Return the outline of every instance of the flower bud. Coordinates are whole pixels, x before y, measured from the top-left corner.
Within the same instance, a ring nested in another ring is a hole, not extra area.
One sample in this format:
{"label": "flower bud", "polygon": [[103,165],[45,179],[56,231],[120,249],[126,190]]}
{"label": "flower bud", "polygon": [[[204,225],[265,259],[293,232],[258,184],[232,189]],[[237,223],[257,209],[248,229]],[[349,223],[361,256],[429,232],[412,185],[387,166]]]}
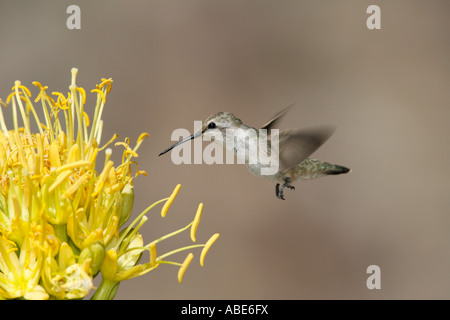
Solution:
{"label": "flower bud", "polygon": [[80,256],[79,262],[82,262],[88,259],[91,259],[91,262],[89,271],[91,275],[96,275],[99,271],[105,257],[105,248],[102,242],[100,241],[96,241],[81,251]]}
{"label": "flower bud", "polygon": [[129,184],[125,185],[125,186],[122,191],[123,200],[122,207],[122,211],[119,222],[119,226],[121,226],[128,221],[132,211],[134,202],[134,192],[133,187]]}

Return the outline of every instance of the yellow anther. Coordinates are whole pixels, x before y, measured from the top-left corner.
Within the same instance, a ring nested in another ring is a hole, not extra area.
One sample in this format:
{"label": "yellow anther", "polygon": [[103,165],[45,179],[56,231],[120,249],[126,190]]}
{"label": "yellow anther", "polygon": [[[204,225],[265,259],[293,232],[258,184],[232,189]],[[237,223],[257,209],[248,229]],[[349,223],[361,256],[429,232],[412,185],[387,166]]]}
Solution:
{"label": "yellow anther", "polygon": [[89,117],[87,113],[83,111],[83,115],[86,126],[87,127],[89,127],[90,123],[90,121]]}
{"label": "yellow anther", "polygon": [[89,175],[88,174],[84,174],[86,175],[81,176],[74,184],[67,189],[62,197],[63,199],[69,197],[71,197],[74,193],[78,191],[81,186],[89,179]]}
{"label": "yellow anther", "polygon": [[108,79],[102,78],[102,82],[98,85],[97,86],[98,89],[102,89],[106,84],[106,87],[107,85],[106,90],[107,95],[110,91],[112,86],[112,82],[113,82],[111,78]]}
{"label": "yellow anther", "polygon": [[152,266],[156,265],[157,253],[156,244],[152,243],[151,243],[149,247],[150,257],[150,262],[151,266]]}
{"label": "yellow anther", "polygon": [[104,94],[101,90],[97,89],[94,89],[90,91],[94,93],[94,92],[98,92],[96,93],[100,94],[101,98],[102,98],[102,102],[105,103],[106,99]]}
{"label": "yellow anther", "polygon": [[193,223],[191,227],[190,234],[191,240],[194,242],[196,242],[196,232],[201,218],[203,207],[203,203],[200,203],[197,210]]}
{"label": "yellow anther", "polygon": [[108,161],[97,182],[96,185],[93,195],[94,196],[95,196],[102,190],[104,183],[105,182],[113,165],[113,163],[112,161]]}
{"label": "yellow anther", "polygon": [[20,85],[17,87],[21,89],[30,97],[31,97],[31,93],[28,88],[22,85]]}
{"label": "yellow anther", "polygon": [[161,216],[164,218],[166,215],[168,210],[173,202],[179,191],[181,187],[181,184],[178,184],[175,188],[173,192],[164,205],[161,211]]}
{"label": "yellow anther", "polygon": [[76,143],[70,148],[68,157],[67,158],[67,162],[70,163],[80,160],[81,156],[81,151],[79,145]]}
{"label": "yellow anther", "polygon": [[204,266],[204,260],[206,255],[210,248],[217,239],[219,237],[219,233],[216,233],[209,239],[202,250],[200,257],[200,265],[203,266]]}
{"label": "yellow anther", "polygon": [[15,92],[11,92],[13,93],[10,93],[6,99],[6,103],[9,104],[14,96],[15,96]]}
{"label": "yellow anther", "polygon": [[117,136],[119,135],[115,134],[113,136],[105,145],[98,149],[98,151],[102,151],[104,149],[116,139],[119,137]]}
{"label": "yellow anther", "polygon": [[81,160],[69,163],[68,163],[60,167],[56,170],[56,173],[60,173],[67,170],[71,170],[77,168],[81,168],[89,165],[91,163],[88,161],[84,160]]}
{"label": "yellow anther", "polygon": [[49,191],[49,192],[53,192],[65,179],[69,177],[72,173],[71,171],[66,171],[58,175],[58,176],[53,184],[50,186]]}
{"label": "yellow anther", "polygon": [[186,271],[194,256],[192,253],[189,253],[188,255],[182,264],[178,272],[178,279],[179,283],[182,283],[184,275],[184,274]]}
{"label": "yellow anther", "polygon": [[86,95],[85,90],[81,87],[77,87],[76,90],[81,94],[82,98],[82,104],[85,104],[86,100]]}
{"label": "yellow anther", "polygon": [[36,81],[33,81],[32,84],[39,88],[39,89],[44,90],[49,87],[46,86],[45,88],[40,82]]}
{"label": "yellow anther", "polygon": [[137,143],[140,143],[144,138],[149,137],[149,134],[146,132],[145,132],[141,134],[137,140]]}
{"label": "yellow anther", "polygon": [[58,145],[56,141],[53,141],[51,145],[50,144],[50,149],[49,153],[51,166],[54,167],[60,167],[61,165],[61,164]]}

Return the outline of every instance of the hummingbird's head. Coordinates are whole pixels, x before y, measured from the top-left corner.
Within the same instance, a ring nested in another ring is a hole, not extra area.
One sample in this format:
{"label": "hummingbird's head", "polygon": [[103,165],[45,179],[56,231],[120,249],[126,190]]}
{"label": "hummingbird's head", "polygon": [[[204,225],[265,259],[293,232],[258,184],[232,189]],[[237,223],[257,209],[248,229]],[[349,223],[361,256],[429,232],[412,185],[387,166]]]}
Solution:
{"label": "hummingbird's head", "polygon": [[238,128],[242,125],[242,121],[234,116],[232,113],[226,112],[219,112],[209,116],[204,122],[203,120],[202,129],[191,135],[181,140],[165,150],[159,154],[160,156],[166,153],[171,150],[175,147],[187,141],[189,141],[203,135],[205,135],[211,138],[211,141],[214,141],[214,138],[221,134],[225,135],[227,129],[232,128]]}
{"label": "hummingbird's head", "polygon": [[202,128],[202,134],[207,135],[213,136],[219,132],[225,135],[226,129],[233,128],[238,128],[242,125],[242,121],[234,116],[234,114],[227,112],[219,112],[212,115],[206,119],[203,123]]}

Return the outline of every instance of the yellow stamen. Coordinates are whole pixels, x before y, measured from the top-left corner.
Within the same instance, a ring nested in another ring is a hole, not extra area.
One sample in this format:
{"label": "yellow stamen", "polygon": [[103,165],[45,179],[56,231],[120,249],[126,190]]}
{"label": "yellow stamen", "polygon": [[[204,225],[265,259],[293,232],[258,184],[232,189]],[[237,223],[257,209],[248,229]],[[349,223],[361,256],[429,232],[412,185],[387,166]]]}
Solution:
{"label": "yellow stamen", "polygon": [[93,195],[95,196],[102,190],[104,183],[105,182],[113,165],[113,163],[112,161],[108,161],[97,182]]}
{"label": "yellow stamen", "polygon": [[136,177],[138,177],[140,175],[148,176],[147,172],[144,170],[136,170],[135,178]]}
{"label": "yellow stamen", "polygon": [[25,91],[29,97],[31,97],[31,93],[28,88],[22,85],[20,85],[17,87]]}
{"label": "yellow stamen", "polygon": [[156,244],[152,243],[151,243],[149,247],[150,255],[150,263],[153,267],[156,264],[157,254]]}
{"label": "yellow stamen", "polygon": [[96,241],[103,241],[103,230],[101,229],[97,229],[93,231],[89,234],[89,235],[82,243],[80,247],[80,249],[84,249],[85,248]]}
{"label": "yellow stamen", "polygon": [[114,146],[118,146],[121,145],[125,147],[126,149],[124,153],[129,154],[130,154],[134,157],[138,157],[138,154],[130,148],[126,142],[118,142],[114,144],[116,145]]}
{"label": "yellow stamen", "polygon": [[90,91],[94,93],[95,92],[99,94],[100,94],[101,98],[102,98],[102,102],[105,103],[106,99],[105,95],[104,94],[101,90],[97,89],[94,89]]}
{"label": "yellow stamen", "polygon": [[64,199],[68,197],[71,197],[74,193],[78,191],[81,186],[89,179],[89,175],[87,174],[86,174],[81,177],[71,186],[66,190],[62,197],[62,199]]}
{"label": "yellow stamen", "polygon": [[61,165],[61,163],[59,153],[58,145],[56,141],[53,141],[51,145],[50,146],[49,156],[50,158],[50,162],[53,168],[54,167],[60,167]]}
{"label": "yellow stamen", "polygon": [[203,203],[200,203],[197,210],[196,215],[194,219],[193,223],[191,227],[190,233],[191,239],[193,242],[196,242],[196,232],[200,221],[203,208]]}
{"label": "yellow stamen", "polygon": [[189,265],[192,260],[194,256],[192,253],[189,253],[188,255],[182,264],[178,272],[178,279],[179,283],[182,283],[184,274]]}
{"label": "yellow stamen", "polygon": [[179,191],[181,187],[181,184],[178,184],[175,188],[173,192],[164,205],[161,211],[161,216],[164,218],[166,215],[168,210],[173,202]]}
{"label": "yellow stamen", "polygon": [[207,253],[212,245],[217,239],[219,236],[218,232],[209,239],[202,250],[200,257],[200,265],[203,266],[204,266],[204,260]]}
{"label": "yellow stamen", "polygon": [[67,158],[67,162],[69,163],[73,163],[79,160],[80,160],[81,156],[80,148],[78,144],[76,143],[70,148],[68,157]]}
{"label": "yellow stamen", "polygon": [[37,81],[34,81],[31,83],[40,89],[43,90],[44,87],[44,91],[46,89],[41,83]]}
{"label": "yellow stamen", "polygon": [[89,127],[90,123],[90,121],[89,117],[87,113],[83,111],[83,115],[85,123],[86,123],[86,127]]}
{"label": "yellow stamen", "polygon": [[67,170],[71,170],[75,168],[81,168],[89,165],[90,163],[89,161],[85,160],[81,160],[70,163],[68,163],[60,167],[56,170],[56,173],[60,173]]}
{"label": "yellow stamen", "polygon": [[147,132],[143,132],[145,133],[142,133],[139,137],[137,141],[137,143],[141,143],[141,142],[144,138],[149,137],[149,134]]}
{"label": "yellow stamen", "polygon": [[27,95],[31,97],[31,93],[28,88],[24,87],[26,86],[21,85],[21,81],[17,80],[15,82],[15,86],[12,87],[12,89],[13,91],[20,88],[24,90],[27,94]]}
{"label": "yellow stamen", "polygon": [[7,97],[6,99],[6,103],[9,104],[14,96],[15,96],[15,92],[11,92]]}
{"label": "yellow stamen", "polygon": [[56,104],[57,103],[64,105],[67,103],[67,100],[63,94],[59,92],[52,92],[52,95],[58,96]]}
{"label": "yellow stamen", "polygon": [[70,171],[66,171],[58,175],[58,176],[53,184],[50,186],[49,191],[49,192],[53,192],[56,188],[57,187],[68,177],[73,173]]}
{"label": "yellow stamen", "polygon": [[82,104],[85,104],[86,100],[86,95],[85,90],[81,87],[77,87],[76,90],[81,94],[82,98]]}
{"label": "yellow stamen", "polygon": [[114,134],[113,136],[105,145],[98,149],[98,151],[102,151],[104,149],[116,139],[119,137],[117,134]]}
{"label": "yellow stamen", "polygon": [[111,89],[113,80],[110,77],[109,79],[101,78],[102,82],[98,85],[97,86],[98,89],[102,89],[105,85],[107,85],[106,92],[107,93],[109,93]]}

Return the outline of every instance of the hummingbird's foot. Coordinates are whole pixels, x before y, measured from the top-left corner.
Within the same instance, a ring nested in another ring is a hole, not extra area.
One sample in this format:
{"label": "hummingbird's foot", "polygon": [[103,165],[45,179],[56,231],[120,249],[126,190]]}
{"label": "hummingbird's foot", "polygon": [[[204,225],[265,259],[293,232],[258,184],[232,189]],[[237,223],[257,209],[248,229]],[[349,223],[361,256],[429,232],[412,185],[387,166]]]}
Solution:
{"label": "hummingbird's foot", "polygon": [[280,199],[285,200],[284,196],[284,192],[283,192],[285,187],[286,187],[292,190],[295,190],[295,187],[291,185],[289,185],[289,181],[287,181],[281,186],[281,190],[280,188],[280,184],[278,182],[276,185],[276,196]]}
{"label": "hummingbird's foot", "polygon": [[285,200],[283,196],[283,192],[282,189],[280,193],[280,185],[278,182],[276,185],[276,196],[277,198]]}

